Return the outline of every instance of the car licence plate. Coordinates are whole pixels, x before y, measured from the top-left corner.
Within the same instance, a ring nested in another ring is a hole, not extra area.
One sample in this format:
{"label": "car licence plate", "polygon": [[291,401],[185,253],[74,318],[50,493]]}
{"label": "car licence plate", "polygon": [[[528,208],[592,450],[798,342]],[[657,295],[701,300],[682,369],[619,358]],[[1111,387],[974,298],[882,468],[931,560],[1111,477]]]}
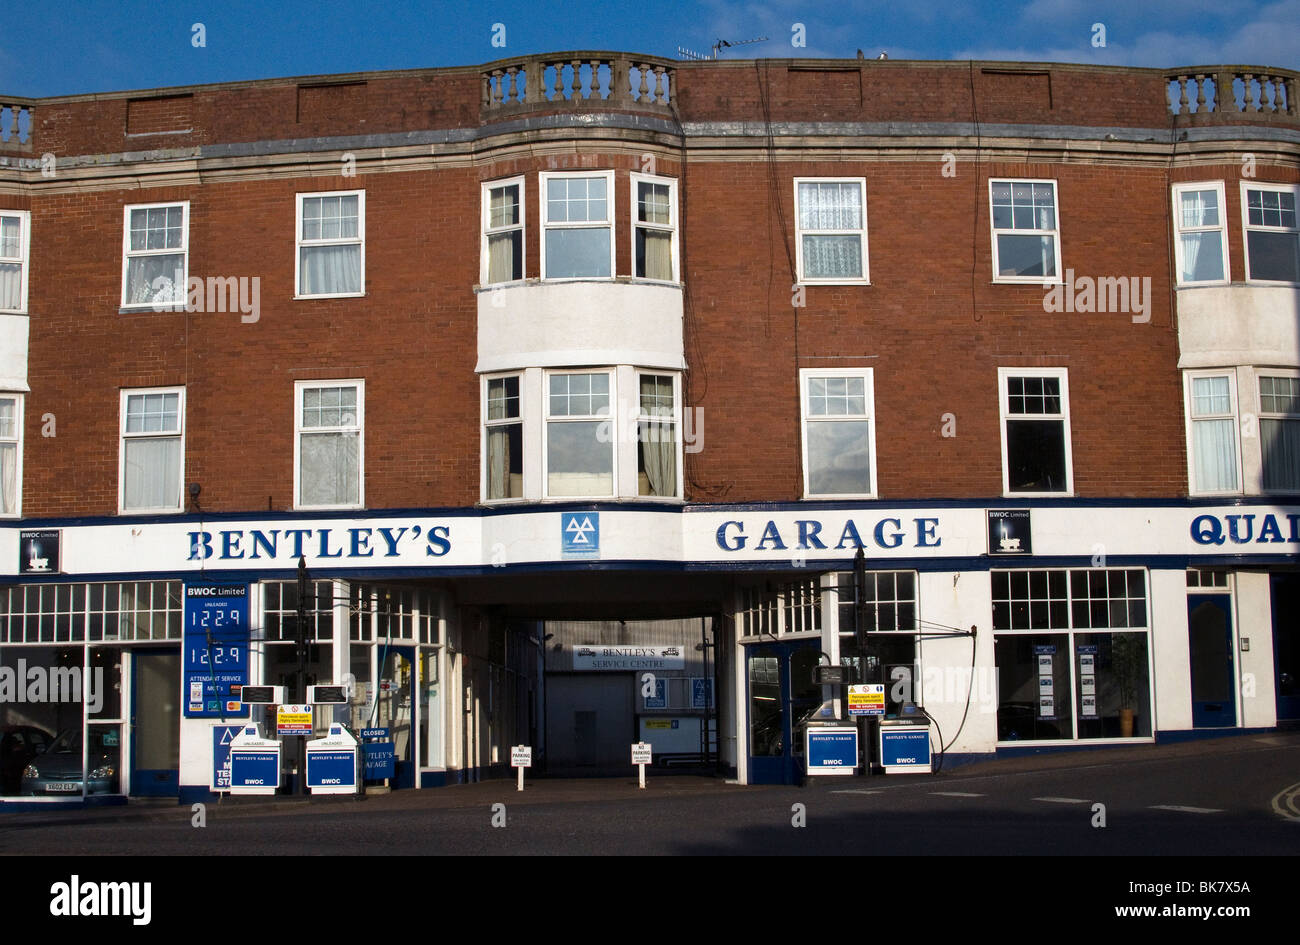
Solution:
{"label": "car licence plate", "polygon": [[46,785],[49,792],[70,792],[80,793],[82,785],[78,782],[53,782]]}

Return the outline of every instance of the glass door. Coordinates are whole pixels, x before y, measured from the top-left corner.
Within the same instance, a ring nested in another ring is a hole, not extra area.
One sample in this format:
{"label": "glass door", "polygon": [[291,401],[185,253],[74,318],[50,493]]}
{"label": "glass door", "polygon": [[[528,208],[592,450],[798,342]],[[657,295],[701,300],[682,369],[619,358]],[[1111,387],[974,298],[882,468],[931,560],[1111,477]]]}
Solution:
{"label": "glass door", "polygon": [[822,688],[811,680],[820,656],[820,640],[813,641],[755,645],[747,648],[746,656],[749,714],[749,782],[757,784],[797,784],[806,772],[803,750],[804,725],[823,703]]}
{"label": "glass door", "polygon": [[178,790],[180,713],[179,708],[180,668],[180,653],[174,650],[165,651],[136,649],[132,651],[131,747],[131,794],[147,796],[177,796]]}
{"label": "glass door", "polygon": [[375,694],[376,701],[374,726],[388,728],[394,747],[396,767],[392,786],[398,788],[414,788],[416,778],[416,721],[414,713],[416,701],[415,656],[413,647],[385,647],[380,649],[382,662]]}

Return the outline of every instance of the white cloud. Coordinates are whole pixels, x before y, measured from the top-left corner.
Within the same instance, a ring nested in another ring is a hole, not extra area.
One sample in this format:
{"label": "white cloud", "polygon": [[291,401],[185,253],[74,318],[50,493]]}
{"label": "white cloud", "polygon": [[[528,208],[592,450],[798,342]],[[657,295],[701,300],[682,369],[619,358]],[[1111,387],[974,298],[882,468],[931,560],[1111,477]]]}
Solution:
{"label": "white cloud", "polygon": [[[1282,0],[1254,11],[1238,11],[1249,19],[1232,29],[1219,34],[1180,30],[1159,29],[1136,33],[1114,27],[1108,28],[1106,48],[1093,48],[1090,44],[1091,32],[1081,32],[1077,44],[1068,45],[1024,46],[974,46],[954,52],[953,58],[1007,61],[1033,61],[1117,64],[1158,68],[1218,64],[1249,64],[1295,68],[1300,58],[1300,0]],[[1188,22],[1206,30],[1210,24]]]}

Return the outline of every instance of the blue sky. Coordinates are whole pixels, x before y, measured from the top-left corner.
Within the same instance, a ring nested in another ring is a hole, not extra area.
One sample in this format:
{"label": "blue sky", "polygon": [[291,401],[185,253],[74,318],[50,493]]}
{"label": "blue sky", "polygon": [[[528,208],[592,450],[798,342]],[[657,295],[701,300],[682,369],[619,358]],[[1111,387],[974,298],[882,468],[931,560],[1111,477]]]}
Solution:
{"label": "blue sky", "polygon": [[[1078,62],[1160,67],[1213,64],[1252,64],[1300,69],[1300,0],[1029,0],[1020,3],[991,0],[838,0],[834,3],[641,0],[461,3],[343,0],[267,0],[36,2],[7,4],[0,29],[0,94],[34,97],[285,76],[474,64],[518,54],[586,49],[619,50],[674,57],[679,44],[706,53],[714,40],[769,36],[769,41],[722,54],[724,58],[812,56],[853,58],[860,47],[870,59],[887,50],[891,59],[999,59]],[[192,24],[204,24],[206,47],[192,44]],[[496,23],[504,24],[505,48],[491,44]],[[806,46],[794,47],[794,24],[803,24]],[[1105,27],[1105,47],[1092,45],[1098,22]]]}

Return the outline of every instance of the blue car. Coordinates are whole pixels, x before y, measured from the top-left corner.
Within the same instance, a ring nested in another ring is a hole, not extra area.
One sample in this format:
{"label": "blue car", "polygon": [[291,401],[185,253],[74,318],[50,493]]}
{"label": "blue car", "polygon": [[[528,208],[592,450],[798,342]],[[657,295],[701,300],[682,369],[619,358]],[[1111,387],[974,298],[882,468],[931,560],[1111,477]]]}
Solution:
{"label": "blue car", "polygon": [[[30,762],[23,772],[21,793],[25,796],[81,796],[84,778],[82,763],[82,730],[78,728],[62,731],[49,748]],[[116,730],[92,727],[88,762],[90,771],[85,794],[119,794],[119,749]]]}

